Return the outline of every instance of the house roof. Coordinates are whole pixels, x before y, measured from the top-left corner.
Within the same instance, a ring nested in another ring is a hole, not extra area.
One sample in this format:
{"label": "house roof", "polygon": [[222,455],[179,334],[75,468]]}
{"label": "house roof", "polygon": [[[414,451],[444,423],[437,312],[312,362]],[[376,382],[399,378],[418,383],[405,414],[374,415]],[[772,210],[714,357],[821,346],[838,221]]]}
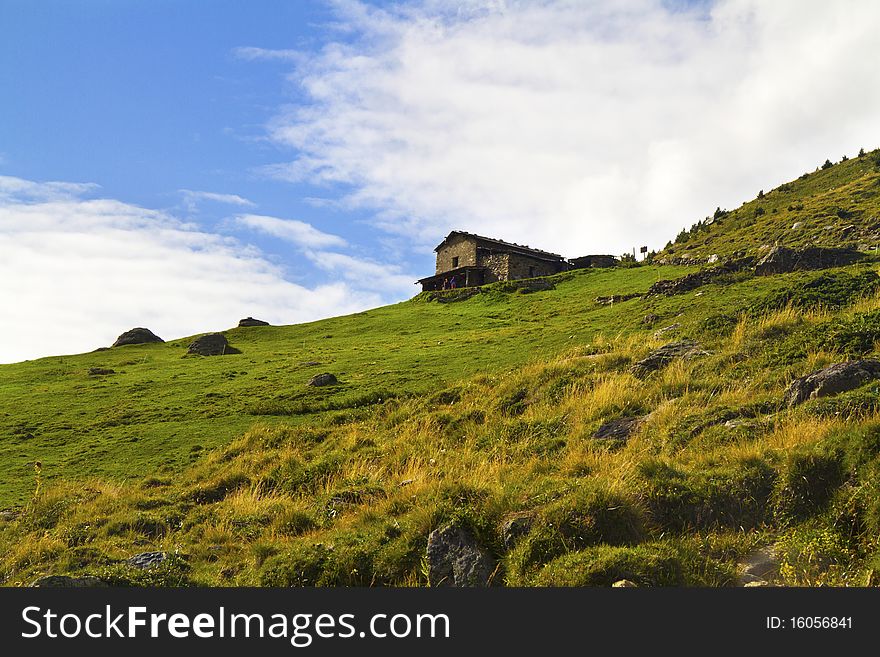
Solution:
{"label": "house roof", "polygon": [[562,261],[563,257],[561,255],[529,247],[525,245],[521,245],[479,235],[463,231],[453,231],[433,250],[437,251],[451,238],[456,235],[459,235],[472,238],[479,241],[500,246],[506,250],[529,254],[545,259],[557,260]]}

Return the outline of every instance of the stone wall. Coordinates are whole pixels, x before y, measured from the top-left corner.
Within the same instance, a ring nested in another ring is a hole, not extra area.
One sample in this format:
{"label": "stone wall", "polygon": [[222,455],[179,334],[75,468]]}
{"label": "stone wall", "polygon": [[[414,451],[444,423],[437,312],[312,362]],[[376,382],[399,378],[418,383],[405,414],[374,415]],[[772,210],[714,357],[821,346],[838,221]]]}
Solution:
{"label": "stone wall", "polygon": [[481,249],[478,253],[478,266],[486,267],[484,282],[489,283],[504,280],[508,280],[509,260],[509,254],[503,253],[490,253]]}
{"label": "stone wall", "polygon": [[455,235],[437,252],[436,269],[436,275],[453,269],[453,258],[458,257],[457,267],[472,266],[477,266],[477,250],[475,240],[459,235]]}
{"label": "stone wall", "polygon": [[619,261],[615,256],[607,255],[590,255],[571,259],[568,261],[573,269],[590,268],[599,268],[614,267],[618,265]]}
{"label": "stone wall", "polygon": [[565,264],[561,262],[557,263],[541,260],[518,254],[511,254],[509,258],[508,275],[508,280],[512,280],[519,279],[553,275],[562,271]]}

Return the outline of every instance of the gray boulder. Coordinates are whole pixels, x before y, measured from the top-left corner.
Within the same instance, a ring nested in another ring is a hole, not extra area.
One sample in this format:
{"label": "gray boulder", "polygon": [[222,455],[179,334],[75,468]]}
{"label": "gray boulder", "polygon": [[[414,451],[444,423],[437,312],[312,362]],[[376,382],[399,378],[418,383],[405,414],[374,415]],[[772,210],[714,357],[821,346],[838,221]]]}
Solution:
{"label": "gray boulder", "polygon": [[162,563],[168,558],[167,552],[155,551],[138,554],[126,560],[127,564],[135,568],[142,569],[146,569],[154,567]]}
{"label": "gray boulder", "polygon": [[631,373],[638,378],[643,378],[652,372],[658,370],[677,358],[690,359],[709,354],[699,344],[689,339],[683,339],[665,345],[651,352],[643,359],[634,364],[630,369]]}
{"label": "gray boulder", "polygon": [[785,393],[785,400],[790,407],[804,402],[810,399],[829,396],[857,388],[872,380],[880,378],[880,361],[872,359],[865,359],[834,364],[830,366],[794,380],[789,386]]}
{"label": "gray boulder", "polygon": [[593,439],[621,442],[625,442],[639,427],[644,421],[645,417],[627,417],[606,422],[600,426],[598,430],[593,435]]}
{"label": "gray boulder", "polygon": [[338,383],[336,376],[330,373],[322,373],[314,376],[310,379],[307,385],[315,387],[334,385]]}
{"label": "gray boulder", "polygon": [[660,339],[664,337],[664,336],[671,337],[671,334],[679,330],[681,327],[680,323],[674,323],[670,325],[655,331],[653,335],[654,339]]}
{"label": "gray boulder", "polygon": [[91,576],[84,576],[51,575],[41,577],[34,581],[30,587],[55,588],[77,588],[108,587],[107,583],[97,577]]}
{"label": "gray boulder", "polygon": [[250,317],[246,317],[248,318],[241,319],[238,324],[239,327],[269,326],[270,324],[267,322],[257,319]]}
{"label": "gray boulder", "polygon": [[240,353],[240,351],[231,347],[228,342],[227,338],[221,333],[213,333],[200,336],[189,345],[187,353],[193,355],[209,356],[224,355]]}
{"label": "gray boulder", "polygon": [[122,333],[112,345],[114,347],[150,343],[161,343],[165,341],[146,328],[138,327]]}
{"label": "gray boulder", "polygon": [[432,586],[445,586],[464,587],[487,586],[497,563],[477,542],[471,532],[454,523],[434,531],[429,535],[427,549],[427,559],[429,567],[429,579]]}

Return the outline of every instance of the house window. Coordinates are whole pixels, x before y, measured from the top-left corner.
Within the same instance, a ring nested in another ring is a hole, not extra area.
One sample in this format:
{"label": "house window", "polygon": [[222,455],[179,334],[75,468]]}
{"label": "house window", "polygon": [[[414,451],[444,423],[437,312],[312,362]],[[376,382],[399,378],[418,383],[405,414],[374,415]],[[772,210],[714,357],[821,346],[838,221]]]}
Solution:
{"label": "house window", "polygon": [[529,269],[529,278],[533,278],[535,275],[535,270],[534,266],[530,266]]}
{"label": "house window", "polygon": [[458,268],[459,264],[459,257],[457,256],[452,258],[452,268]]}

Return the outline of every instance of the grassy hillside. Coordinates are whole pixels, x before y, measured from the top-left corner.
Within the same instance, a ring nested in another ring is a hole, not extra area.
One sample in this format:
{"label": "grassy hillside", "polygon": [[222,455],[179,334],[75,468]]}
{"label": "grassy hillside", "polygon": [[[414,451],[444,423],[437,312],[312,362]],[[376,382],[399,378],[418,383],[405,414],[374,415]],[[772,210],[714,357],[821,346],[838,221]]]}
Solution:
{"label": "grassy hillside", "polygon": [[[756,277],[752,271],[729,272],[681,295],[644,295],[654,283],[697,271],[696,267],[654,265],[573,272],[535,282],[497,284],[480,290],[421,295],[401,304],[300,326],[231,329],[225,333],[240,355],[184,357],[189,340],[112,349],[0,367],[0,509],[0,584],[16,585],[46,574],[94,574],[111,583],[230,585],[431,585],[426,549],[430,532],[452,523],[467,530],[497,565],[491,579],[495,585],[606,585],[624,577],[643,585],[732,585],[738,583],[740,564],[758,549],[775,550],[780,582],[800,585],[873,583],[879,562],[880,382],[789,408],[783,394],[793,379],[836,362],[877,355],[880,330],[880,260],[870,257],[848,267]],[[875,189],[878,177],[868,161],[837,164],[796,188],[805,206],[832,189]],[[724,229],[738,248],[756,249],[764,234],[740,225],[734,213],[688,239],[716,246]],[[677,358],[646,375],[634,375],[632,365],[663,344],[685,337],[700,345],[693,358]],[[628,441],[602,439],[596,432],[606,421],[638,417]],[[146,550],[173,555],[158,568],[136,570],[125,559]],[[875,197],[864,193],[853,207],[863,232]],[[339,377],[338,386],[307,387],[311,375],[327,371]],[[89,375],[95,367],[115,370],[111,375]]]}
{"label": "grassy hillside", "polygon": [[[348,414],[391,398],[423,394],[476,374],[491,373],[556,355],[567,347],[588,342],[598,333],[611,334],[636,326],[641,319],[620,306],[594,309],[596,296],[643,291],[658,279],[688,271],[679,267],[629,269],[621,272],[595,271],[557,277],[558,290],[528,294],[502,285],[464,302],[446,304],[411,301],[348,316],[295,326],[236,328],[225,332],[231,344],[243,353],[211,358],[185,356],[190,338],[159,344],[129,346],[73,356],[53,357],[0,367],[0,457],[6,477],[0,491],[0,507],[25,503],[34,486],[33,462],[42,461],[44,480],[95,475],[120,480],[161,470],[173,473],[198,458],[201,452],[225,444],[258,421],[310,424],[342,411]],[[311,375],[327,371],[336,374],[341,384],[327,388],[307,387]],[[113,376],[89,376],[90,368],[114,369]]]}
{"label": "grassy hillside", "polygon": [[659,256],[659,261],[706,261],[713,253],[724,259],[736,254],[759,256],[776,243],[793,248],[813,245],[830,247],[849,246],[865,251],[880,248],[880,149],[832,165],[828,162],[814,172],[804,174],[797,179],[772,189],[756,190],[757,197],[730,211],[725,209],[681,232]]}

